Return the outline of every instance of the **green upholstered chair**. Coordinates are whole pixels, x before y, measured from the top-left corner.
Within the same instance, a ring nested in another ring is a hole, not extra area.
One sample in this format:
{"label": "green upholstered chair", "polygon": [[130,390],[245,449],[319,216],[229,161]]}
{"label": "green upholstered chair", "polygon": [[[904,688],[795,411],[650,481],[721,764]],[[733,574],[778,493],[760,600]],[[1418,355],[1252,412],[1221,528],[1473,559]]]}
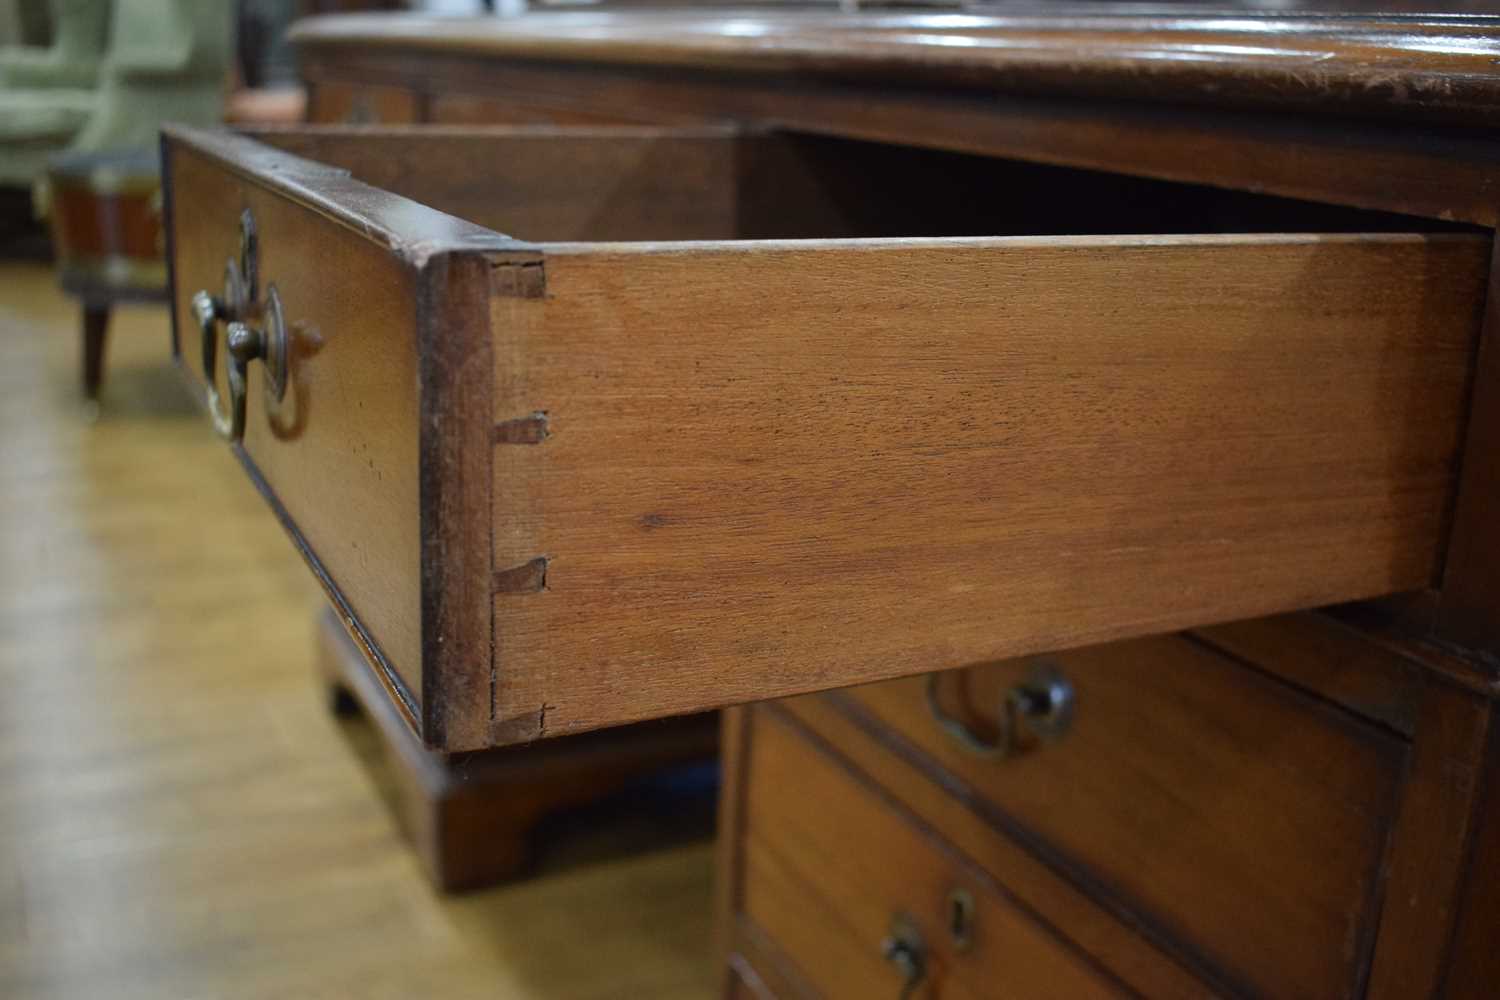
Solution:
{"label": "green upholstered chair", "polygon": [[59,88],[90,89],[95,86],[106,43],[111,7],[107,0],[51,0],[50,4],[37,0],[22,0],[22,7],[41,8],[42,15],[50,7],[53,28],[51,45],[47,46],[14,45],[0,48],[0,89],[21,88]]}
{"label": "green upholstered chair", "polygon": [[[60,151],[79,152],[154,147],[161,123],[168,121],[209,124],[221,117],[231,46],[232,0],[114,0],[109,6],[108,39],[93,88],[0,84],[0,184],[26,187],[42,177],[49,156]],[[64,2],[58,13],[71,7]]]}
{"label": "green upholstered chair", "polygon": [[[210,124],[221,118],[231,50],[232,1],[221,0],[87,0],[108,13],[107,41],[91,87],[68,86],[61,76],[37,76],[46,59],[12,61],[11,66],[30,65],[27,87],[0,81],[0,185],[36,189],[38,206],[49,205],[62,286],[81,303],[83,314],[83,365],[85,393],[95,399],[102,381],[105,338],[111,307],[118,302],[165,299],[165,282],[159,243],[159,191],[156,146],[163,121]],[[69,0],[54,5],[59,18],[77,6]]]}

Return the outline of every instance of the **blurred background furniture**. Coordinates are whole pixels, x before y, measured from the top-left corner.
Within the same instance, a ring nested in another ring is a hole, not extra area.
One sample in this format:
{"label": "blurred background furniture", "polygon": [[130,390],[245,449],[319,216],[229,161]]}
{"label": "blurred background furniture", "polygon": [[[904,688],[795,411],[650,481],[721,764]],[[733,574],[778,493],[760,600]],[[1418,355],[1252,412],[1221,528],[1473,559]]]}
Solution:
{"label": "blurred background furniture", "polygon": [[5,235],[24,242],[31,230],[26,221],[34,194],[38,212],[49,216],[61,287],[82,304],[83,384],[87,398],[96,400],[102,383],[104,350],[111,307],[123,301],[162,301],[165,296],[157,157],[158,130],[165,120],[207,124],[221,120],[231,48],[232,2],[223,0],[51,0],[51,42],[47,47],[17,46],[0,51],[0,188],[8,189],[3,201]]}
{"label": "blurred background furniture", "polygon": [[[44,0],[21,0],[16,4],[20,42],[0,50],[0,88],[92,88],[96,84],[109,26],[111,4],[102,0],[52,0],[49,19]],[[51,35],[49,44],[37,44],[27,36]]]}
{"label": "blurred background furniture", "polygon": [[22,46],[38,49],[47,47],[52,36],[45,0],[0,0],[0,47]]}
{"label": "blurred background furniture", "polygon": [[61,288],[80,302],[82,310],[82,381],[86,399],[97,401],[102,383],[105,347],[111,308],[123,302],[165,302],[167,294],[161,212],[159,158],[153,147],[100,152],[73,152],[52,157],[48,172],[52,240]]}
{"label": "blurred background furniture", "polygon": [[[220,120],[231,46],[230,29],[233,6],[228,0],[115,0],[110,5],[59,0],[55,6],[57,42],[46,57],[17,56],[13,71],[20,75],[0,92],[0,184],[26,188],[43,174],[48,156],[58,153],[152,148],[162,121],[208,124]],[[88,63],[82,53],[100,31],[100,9],[107,10],[107,39],[93,79],[78,68]]]}

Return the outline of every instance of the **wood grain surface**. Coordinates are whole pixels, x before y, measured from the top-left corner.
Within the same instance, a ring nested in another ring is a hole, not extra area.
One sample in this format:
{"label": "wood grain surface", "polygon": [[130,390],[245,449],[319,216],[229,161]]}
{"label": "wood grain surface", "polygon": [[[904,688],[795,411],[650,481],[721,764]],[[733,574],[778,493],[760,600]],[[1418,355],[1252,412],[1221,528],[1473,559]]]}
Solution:
{"label": "wood grain surface", "polygon": [[[752,731],[745,760],[747,826],[741,846],[745,868],[744,913],[775,940],[820,997],[835,1000],[897,995],[903,978],[880,952],[895,916],[904,914],[919,929],[925,946],[927,995],[962,1000],[1008,995],[1041,998],[1119,997],[1129,995],[1114,979],[1011,899],[1006,890],[845,768],[798,735],[796,724],[759,705],[750,714]],[[972,949],[962,951],[950,938],[947,895],[954,890],[968,891],[974,900]]]}
{"label": "wood grain surface", "polygon": [[[834,748],[849,765],[874,778],[892,799],[921,817],[967,857],[978,861],[1022,904],[1048,925],[1064,929],[1069,939],[1142,997],[1187,999],[1232,994],[1230,983],[1213,979],[1213,970],[1183,954],[1158,926],[1124,918],[1116,902],[1097,894],[1097,886],[1078,882],[1054,857],[997,831],[992,815],[974,807],[974,799],[953,795],[954,781],[940,775],[936,781],[929,761],[870,724],[869,716],[852,710],[850,701],[825,695],[811,695],[775,703]],[[742,766],[727,772],[743,788],[745,774]],[[751,706],[730,711],[747,714],[757,709]]]}
{"label": "wood grain surface", "polygon": [[[1379,886],[1408,746],[1376,727],[1327,710],[1324,704],[1180,637],[1162,636],[1051,655],[1048,659],[1073,684],[1077,707],[1072,725],[1054,745],[1028,741],[1022,753],[1009,760],[983,759],[964,749],[932,720],[918,678],[840,692],[897,741],[928,759],[1003,829],[1120,906],[1130,923],[1155,927],[1176,953],[1237,995],[1359,997],[1380,920]],[[1004,692],[1025,681],[1031,661],[1020,660],[943,677],[939,697],[945,709],[981,732],[991,732]]]}
{"label": "wood grain surface", "polygon": [[1500,879],[1500,729],[1492,719],[1489,728],[1489,743],[1480,780],[1479,809],[1474,819],[1474,835],[1461,889],[1462,901],[1452,945],[1452,964],[1446,969],[1443,996],[1452,1000],[1482,1000],[1492,994],[1500,980],[1500,952],[1494,947],[1493,930],[1500,925],[1500,896],[1493,888]]}
{"label": "wood grain surface", "polygon": [[1479,805],[1488,788],[1494,789],[1497,776],[1485,772],[1485,754],[1492,721],[1492,704],[1434,676],[1426,677],[1418,717],[1419,727],[1391,840],[1385,887],[1386,900],[1366,996],[1372,1000],[1393,1000],[1432,992],[1433,984],[1441,982],[1450,959],[1456,915],[1460,905],[1471,840],[1480,821]]}
{"label": "wood grain surface", "polygon": [[308,547],[348,620],[357,618],[389,687],[409,717],[417,711],[421,690],[419,500],[415,472],[418,461],[417,353],[412,333],[416,309],[414,284],[398,259],[321,216],[257,188],[191,151],[172,149],[167,162],[173,194],[172,259],[180,366],[195,387],[214,379],[221,394],[227,395],[222,359],[216,373],[202,371],[198,331],[189,306],[196,290],[222,294],[226,259],[238,254],[237,226],[242,208],[252,211],[259,232],[262,282],[276,285],[293,328],[292,381],[274,424],[263,397],[261,365],[252,366],[244,454]]}
{"label": "wood grain surface", "polygon": [[533,736],[812,690],[1420,587],[1437,573],[1489,246],[1478,238],[1372,235],[899,241],[546,247],[539,288],[494,299],[496,424],[545,412],[549,435],[538,444],[495,446],[494,481],[496,571],[547,560],[536,592],[496,594],[495,726]]}
{"label": "wood grain surface", "polygon": [[656,115],[645,109],[635,114],[625,111],[601,111],[589,108],[586,102],[538,99],[522,94],[499,97],[438,91],[429,97],[427,122],[446,125],[489,124],[590,126],[659,124],[671,120],[671,115]]}
{"label": "wood grain surface", "polygon": [[[297,158],[233,134],[180,129],[167,133],[164,158],[171,194],[171,247],[176,345],[180,366],[200,396],[212,377],[226,396],[223,372],[204,373],[190,301],[197,290],[221,293],[226,260],[238,253],[240,213],[249,211],[257,230],[261,299],[277,287],[290,330],[288,387],[279,403],[266,398],[263,365],[250,366],[245,437],[236,447],[247,469],[295,540],[404,714],[428,741],[441,741],[466,723],[451,711],[451,702],[467,693],[482,704],[488,690],[465,687],[472,677],[487,677],[489,645],[488,507],[484,496],[488,474],[489,364],[475,350],[488,347],[488,263],[479,253],[514,246],[503,236],[353,180],[342,169]],[[476,391],[479,395],[467,446],[451,429]],[[479,465],[468,483],[447,450],[458,449]],[[475,357],[467,382],[452,355]],[[467,551],[481,564],[470,568],[458,557]]]}
{"label": "wood grain surface", "polygon": [[1471,402],[1448,552],[1434,631],[1444,640],[1487,651],[1491,683],[1500,677],[1500,526],[1494,513],[1500,492],[1500,256],[1493,258],[1481,339],[1475,365]]}
{"label": "wood grain surface", "polygon": [[[1331,616],[1302,614],[1046,656],[1073,685],[1075,711],[1069,729],[1049,743],[1023,730],[1019,752],[1002,759],[976,757],[932,718],[918,677],[736,711],[742,718],[785,713],[849,769],[849,785],[869,777],[891,813],[913,812],[935,836],[948,841],[1140,996],[1258,995],[1332,997],[1482,996],[1494,986],[1482,929],[1493,912],[1485,894],[1492,861],[1496,748],[1493,691],[1481,693],[1386,631],[1362,636]],[[1028,659],[941,676],[937,696],[944,710],[981,735],[991,735],[1002,694],[1026,677]],[[769,941],[743,913],[734,927],[734,967],[777,978],[819,903],[810,898],[777,912]],[[745,866],[756,850],[752,834],[740,835],[737,898],[772,900],[817,881],[797,849],[776,865]],[[730,788],[758,802],[776,798],[789,770],[769,778],[746,767],[750,742],[729,747]],[[827,792],[802,798],[826,811],[859,812],[845,797]],[[1346,673],[1365,668],[1374,674],[1368,685],[1350,685]],[[788,821],[808,841],[810,818]],[[908,861],[902,871],[939,868]],[[773,995],[802,996],[794,985]]]}
{"label": "wood grain surface", "polygon": [[418,92],[403,87],[386,85],[358,85],[330,82],[310,88],[307,111],[309,120],[356,124],[377,122],[398,123],[412,123],[424,119],[423,101]]}
{"label": "wood grain surface", "polygon": [[[243,454],[430,746],[467,750],[1096,641],[1426,587],[1438,574],[1489,244],[1480,236],[1396,234],[523,244],[246,138],[173,133],[179,326],[192,288],[214,286],[240,206],[263,216],[264,281],[279,280],[296,331],[292,409],[252,416]],[[584,175],[550,188],[534,167],[512,167],[512,200],[537,183],[536,224],[639,234],[654,224],[713,232],[773,224],[755,212],[784,168],[807,200],[827,166],[774,140],[741,148],[726,166],[721,132],[572,135]],[[682,221],[601,217],[589,188],[658,146],[703,171],[681,193]],[[287,137],[421,189],[414,167],[352,150],[352,132]],[[435,136],[438,146],[525,149],[536,135],[456,131]],[[776,162],[752,187],[745,162]]]}
{"label": "wood grain surface", "polygon": [[1417,732],[1424,696],[1424,670],[1409,656],[1386,644],[1390,630],[1362,631],[1326,614],[1312,611],[1274,617],[1239,621],[1193,631],[1193,638],[1370,720],[1375,720],[1409,740]]}

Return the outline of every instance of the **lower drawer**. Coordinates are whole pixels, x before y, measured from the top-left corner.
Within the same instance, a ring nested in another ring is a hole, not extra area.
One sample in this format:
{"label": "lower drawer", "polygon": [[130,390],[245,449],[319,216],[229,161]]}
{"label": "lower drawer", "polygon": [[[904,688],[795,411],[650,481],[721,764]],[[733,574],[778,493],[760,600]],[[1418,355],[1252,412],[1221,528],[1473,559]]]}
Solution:
{"label": "lower drawer", "polygon": [[742,914],[773,941],[791,968],[784,975],[822,998],[897,997],[908,977],[918,980],[918,996],[934,999],[1002,996],[1078,998],[1126,996],[1115,982],[1018,905],[994,882],[913,818],[892,807],[877,790],[798,734],[798,725],[774,707],[757,707],[749,712],[750,748],[744,766],[746,828],[742,845],[743,885]]}
{"label": "lower drawer", "polygon": [[[1009,841],[1019,841],[1204,976],[1232,992],[1250,995],[1328,997],[1359,996],[1378,924],[1380,878],[1408,749],[1402,739],[1184,636],[1164,636],[944,674],[885,683],[827,696],[859,720],[867,731],[916,761]],[[1047,715],[1046,698],[1060,706]]]}

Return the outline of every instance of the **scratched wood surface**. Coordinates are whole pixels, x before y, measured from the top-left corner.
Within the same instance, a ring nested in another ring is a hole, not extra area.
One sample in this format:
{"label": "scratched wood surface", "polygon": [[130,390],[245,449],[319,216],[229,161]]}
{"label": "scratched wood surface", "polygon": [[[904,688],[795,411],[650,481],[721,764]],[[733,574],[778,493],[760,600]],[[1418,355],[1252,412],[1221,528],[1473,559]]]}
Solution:
{"label": "scratched wood surface", "polygon": [[533,435],[494,446],[495,738],[506,740],[800,692],[1409,589],[1431,583],[1439,563],[1489,245],[1476,237],[1271,236],[546,247],[525,294],[494,298],[496,425],[531,421]]}

